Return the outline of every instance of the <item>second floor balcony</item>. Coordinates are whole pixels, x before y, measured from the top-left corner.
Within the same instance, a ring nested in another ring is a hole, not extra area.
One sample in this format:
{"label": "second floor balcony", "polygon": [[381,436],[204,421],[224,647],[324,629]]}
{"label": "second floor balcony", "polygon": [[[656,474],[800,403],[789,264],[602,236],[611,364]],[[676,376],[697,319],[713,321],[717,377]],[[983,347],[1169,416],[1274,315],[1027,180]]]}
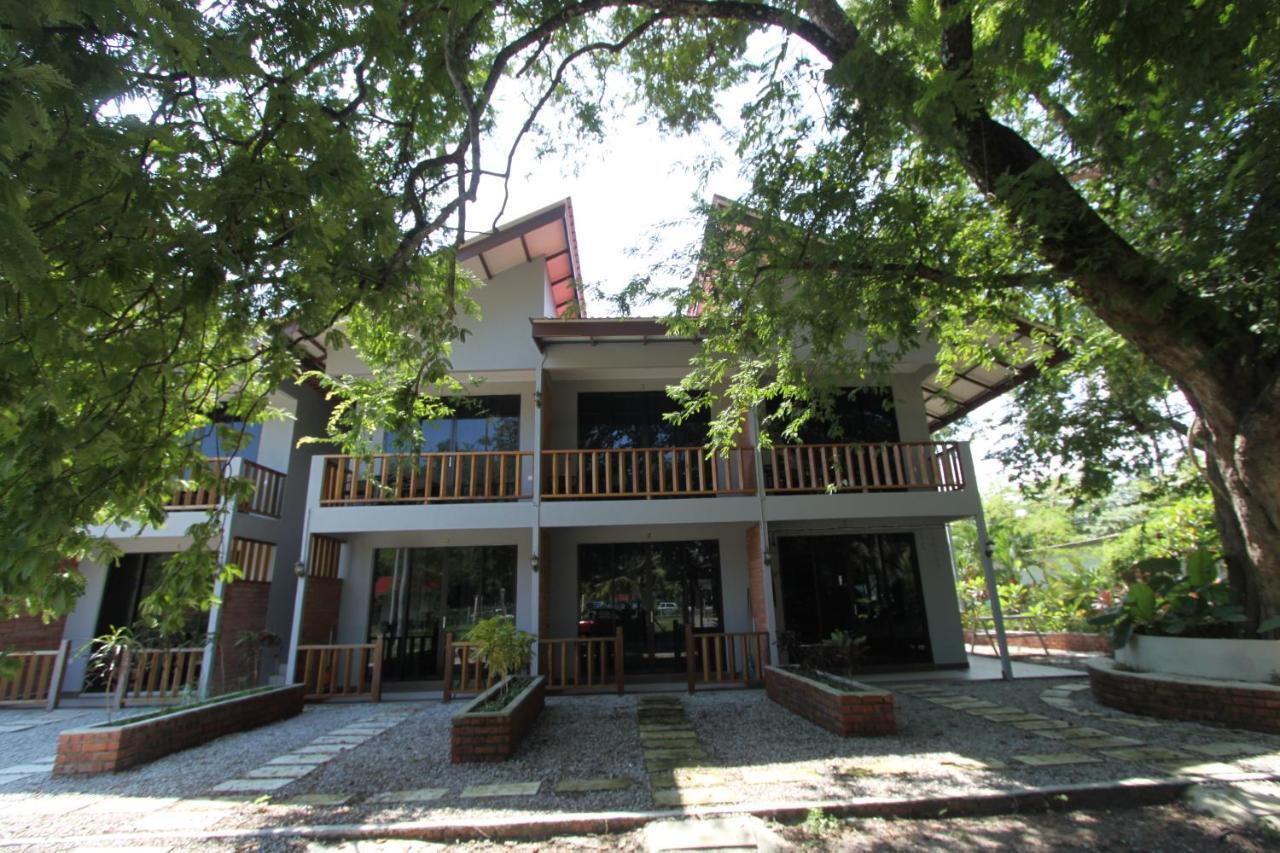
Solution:
{"label": "second floor balcony", "polygon": [[[545,501],[586,500],[637,500],[734,496],[885,492],[962,492],[967,486],[959,442],[877,442],[777,445],[762,451],[758,466],[754,448],[743,447],[717,453],[702,447],[579,449],[550,449],[541,451],[538,496]],[[533,499],[535,483],[533,451],[471,451],[457,452],[324,456],[318,464],[323,465],[318,503],[323,507],[514,501]]]}
{"label": "second floor balcony", "polygon": [[[252,487],[251,495],[237,503],[237,511],[278,518],[282,515],[286,474],[259,463],[237,457],[227,458],[211,458],[209,462],[218,480],[240,478],[247,479]],[[216,484],[210,487],[200,486],[175,491],[166,507],[169,512],[207,511],[217,507],[222,501],[222,490]]]}

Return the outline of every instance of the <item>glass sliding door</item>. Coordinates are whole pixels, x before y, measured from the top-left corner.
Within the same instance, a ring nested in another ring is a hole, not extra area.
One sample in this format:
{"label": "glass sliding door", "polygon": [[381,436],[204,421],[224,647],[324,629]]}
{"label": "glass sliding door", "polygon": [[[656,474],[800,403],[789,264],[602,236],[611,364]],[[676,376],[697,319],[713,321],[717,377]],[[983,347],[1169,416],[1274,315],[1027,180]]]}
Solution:
{"label": "glass sliding door", "polygon": [[384,678],[390,680],[426,680],[439,676],[445,634],[452,633],[459,639],[476,621],[495,615],[514,615],[517,547],[508,546],[390,549],[375,549],[369,619],[369,639],[384,638]]}
{"label": "glass sliding door", "polygon": [[931,662],[932,658],[918,564],[912,534],[908,533],[779,537],[778,546],[785,627],[804,643],[818,643],[839,629],[867,639],[867,664],[885,664]]}
{"label": "glass sliding door", "polygon": [[578,578],[579,600],[579,636],[613,636],[619,626],[623,631],[626,668],[633,672],[674,672],[683,667],[685,625],[692,625],[696,632],[722,631],[722,603],[718,541],[713,539],[672,542],[618,543],[583,545],[579,546]]}

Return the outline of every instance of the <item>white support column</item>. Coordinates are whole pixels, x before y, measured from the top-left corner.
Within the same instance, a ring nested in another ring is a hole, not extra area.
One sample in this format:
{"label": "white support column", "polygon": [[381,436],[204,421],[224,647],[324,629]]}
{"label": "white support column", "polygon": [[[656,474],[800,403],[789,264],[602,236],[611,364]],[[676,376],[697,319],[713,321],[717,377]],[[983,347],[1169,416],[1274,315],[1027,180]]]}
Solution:
{"label": "white support column", "polygon": [[[300,641],[306,596],[307,578],[306,566],[308,565],[311,541],[310,534],[311,510],[308,506],[304,520],[298,564],[293,568],[298,579],[295,589],[295,597],[284,680],[285,685],[292,684],[296,677],[298,649]],[[321,457],[315,457],[314,463],[322,463]],[[317,467],[313,463],[313,469]]]}
{"label": "white support column", "polygon": [[967,442],[960,445],[960,452],[967,490],[970,490],[977,504],[974,514],[977,531],[977,543],[990,605],[1000,659],[1003,680],[1011,680],[1013,676],[1010,660],[992,557],[993,548],[988,535],[971,449]]}
{"label": "white support column", "polygon": [[541,552],[541,502],[543,430],[543,393],[546,355],[544,351],[535,374],[532,450],[531,466],[533,479],[531,497],[534,509],[534,519],[531,531],[530,584],[530,608],[532,631],[535,637],[530,662],[530,674],[536,674],[540,657],[541,598],[543,559]]}
{"label": "white support column", "polygon": [[753,408],[748,413],[748,427],[752,441],[754,469],[759,510],[759,541],[766,628],[769,634],[770,645],[776,650],[773,658],[776,663],[780,663],[773,577],[773,568],[766,508],[766,496],[758,414]]}
{"label": "white support column", "polygon": [[[198,686],[198,694],[201,700],[209,698],[211,688],[219,636],[221,631],[222,608],[220,603],[225,592],[225,586],[222,579],[218,578],[214,583],[213,596],[219,603],[211,606]],[[225,512],[217,563],[220,569],[225,566],[229,559],[236,508],[236,501],[224,501],[220,511]],[[242,459],[237,456],[230,460],[227,470],[228,477],[240,476]]]}

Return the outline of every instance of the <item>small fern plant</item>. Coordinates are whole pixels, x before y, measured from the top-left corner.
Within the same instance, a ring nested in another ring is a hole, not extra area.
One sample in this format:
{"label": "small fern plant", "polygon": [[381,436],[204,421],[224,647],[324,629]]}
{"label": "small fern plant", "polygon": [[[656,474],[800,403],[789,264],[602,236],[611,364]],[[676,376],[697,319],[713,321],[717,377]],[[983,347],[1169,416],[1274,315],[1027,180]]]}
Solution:
{"label": "small fern plant", "polygon": [[467,634],[467,641],[475,644],[475,656],[486,665],[489,685],[514,673],[527,670],[532,657],[532,646],[535,638],[532,634],[516,629],[513,618],[505,616],[495,616],[477,622]]}

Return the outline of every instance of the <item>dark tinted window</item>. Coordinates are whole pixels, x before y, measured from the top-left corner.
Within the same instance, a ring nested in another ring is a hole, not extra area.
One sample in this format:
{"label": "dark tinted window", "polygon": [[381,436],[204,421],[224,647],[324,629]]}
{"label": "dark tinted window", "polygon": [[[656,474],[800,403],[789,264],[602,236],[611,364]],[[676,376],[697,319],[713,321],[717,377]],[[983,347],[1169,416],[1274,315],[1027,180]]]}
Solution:
{"label": "dark tinted window", "polygon": [[[897,442],[899,435],[891,388],[876,387],[872,388],[842,389],[832,401],[830,416],[825,418],[813,417],[804,424],[800,431],[800,444],[817,444],[837,442]],[[779,441],[786,423],[770,423],[768,428],[775,441]],[[768,408],[769,413],[776,411],[776,405],[772,400]]]}
{"label": "dark tinted window", "polygon": [[583,449],[685,447],[700,447],[706,443],[709,423],[706,413],[699,413],[679,425],[664,420],[664,414],[678,410],[677,404],[662,391],[642,391],[638,392],[604,392],[582,393],[578,395],[578,431],[579,447]]}
{"label": "dark tinted window", "polygon": [[517,394],[451,398],[450,402],[455,412],[449,417],[421,421],[421,445],[415,446],[396,435],[390,433],[384,437],[384,450],[392,452],[514,451],[519,449],[520,398]]}

